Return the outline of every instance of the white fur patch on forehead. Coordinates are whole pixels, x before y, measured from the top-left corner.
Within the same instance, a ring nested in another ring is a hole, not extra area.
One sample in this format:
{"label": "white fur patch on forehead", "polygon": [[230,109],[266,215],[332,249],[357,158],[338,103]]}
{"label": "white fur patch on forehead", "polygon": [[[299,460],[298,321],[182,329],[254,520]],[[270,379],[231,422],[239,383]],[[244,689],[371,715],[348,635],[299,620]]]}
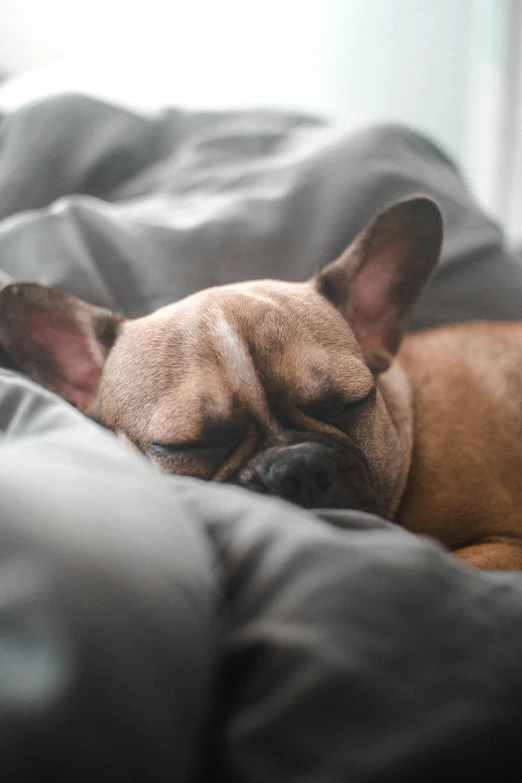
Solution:
{"label": "white fur patch on forehead", "polygon": [[267,406],[264,392],[253,361],[245,343],[241,337],[229,322],[221,311],[218,311],[212,324],[212,331],[215,337],[223,368],[226,372],[228,380],[241,398],[248,396],[248,402],[260,418],[266,418]]}

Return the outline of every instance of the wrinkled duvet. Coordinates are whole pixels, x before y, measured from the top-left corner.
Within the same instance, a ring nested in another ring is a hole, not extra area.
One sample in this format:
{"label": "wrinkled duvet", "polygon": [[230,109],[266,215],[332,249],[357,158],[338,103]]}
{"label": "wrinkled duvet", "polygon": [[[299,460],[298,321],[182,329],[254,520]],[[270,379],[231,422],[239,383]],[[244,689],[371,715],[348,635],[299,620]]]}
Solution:
{"label": "wrinkled duvet", "polygon": [[[234,488],[160,475],[138,453],[9,366],[4,355],[0,375],[0,763],[2,781],[231,781],[255,783],[290,782],[522,781],[522,574],[479,574],[457,563],[435,542],[414,537],[386,521],[354,512],[316,514]],[[136,316],[209,285],[264,276],[302,281],[333,259],[380,208],[415,191],[433,194],[443,210],[446,227],[442,264],[414,314],[412,329],[474,318],[513,319],[522,314],[522,266],[506,247],[499,227],[476,206],[453,162],[429,140],[406,128],[382,126],[351,133],[312,117],[278,113],[190,113],[172,110],[147,118],[80,96],[62,96],[25,107],[0,121],[0,275],[3,280],[31,280],[60,287],[91,302]]]}

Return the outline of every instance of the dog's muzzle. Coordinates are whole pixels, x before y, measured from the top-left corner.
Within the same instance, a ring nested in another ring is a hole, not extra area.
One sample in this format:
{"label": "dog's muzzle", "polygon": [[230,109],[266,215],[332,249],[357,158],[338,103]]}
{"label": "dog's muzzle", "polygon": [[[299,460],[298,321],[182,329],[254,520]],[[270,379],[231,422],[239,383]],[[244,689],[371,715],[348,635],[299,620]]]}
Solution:
{"label": "dog's muzzle", "polygon": [[256,456],[238,474],[239,484],[264,494],[274,495],[307,508],[355,508],[378,514],[381,510],[372,487],[368,467],[361,452],[342,449],[316,441],[306,441],[289,445],[275,446],[267,449]]}

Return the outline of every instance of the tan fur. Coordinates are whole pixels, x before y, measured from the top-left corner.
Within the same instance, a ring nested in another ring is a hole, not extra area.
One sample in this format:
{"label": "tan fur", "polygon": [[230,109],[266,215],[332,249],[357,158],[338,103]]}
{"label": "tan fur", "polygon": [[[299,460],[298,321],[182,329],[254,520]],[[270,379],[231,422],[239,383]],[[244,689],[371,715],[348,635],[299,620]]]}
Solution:
{"label": "tan fur", "polygon": [[[237,419],[237,425],[245,427],[245,440],[252,440],[252,451],[262,435],[276,441],[284,432],[275,412],[284,412],[287,417],[299,417],[302,406],[320,394],[326,378],[349,391],[354,400],[368,392],[373,384],[372,375],[364,363],[361,352],[344,318],[308,284],[292,284],[274,281],[259,281],[204,291],[145,317],[126,323],[107,360],[95,414],[116,431],[122,431],[146,453],[149,441],[175,442],[196,441],[205,434],[205,416]],[[185,457],[173,456],[170,465],[171,472],[195,472]],[[213,465],[197,465],[197,476],[213,478]],[[331,428],[319,421],[308,423],[311,429],[330,432]],[[251,425],[258,429],[258,439],[252,439]],[[231,408],[234,396],[239,410],[235,413]],[[344,434],[334,431],[332,436],[342,440]],[[255,343],[255,360],[252,354]]]}
{"label": "tan fur", "polygon": [[400,351],[398,360],[407,372],[413,392],[415,431],[411,472],[397,520],[413,532],[434,535],[464,560],[479,567],[522,567],[522,324],[477,323],[444,328],[407,338]]}

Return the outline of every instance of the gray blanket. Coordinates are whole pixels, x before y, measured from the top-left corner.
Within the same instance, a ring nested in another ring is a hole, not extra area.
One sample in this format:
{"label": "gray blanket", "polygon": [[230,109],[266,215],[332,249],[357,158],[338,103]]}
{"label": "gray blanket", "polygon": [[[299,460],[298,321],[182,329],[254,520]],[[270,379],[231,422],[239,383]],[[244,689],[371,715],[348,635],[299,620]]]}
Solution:
{"label": "gray blanket", "polygon": [[[385,521],[352,512],[317,515],[236,489],[158,474],[142,457],[52,395],[10,369],[0,370],[0,482],[2,497],[0,532],[0,764],[5,781],[351,781],[438,781],[457,776],[464,780],[515,781],[521,774],[522,659],[522,575],[478,574],[456,563],[435,543],[415,538]],[[70,96],[35,104],[4,119],[0,125],[0,269],[4,279],[37,280],[135,316],[208,285],[256,277],[304,279],[337,255],[375,212],[398,197],[419,191],[436,196],[446,222],[443,263],[414,316],[413,328],[473,318],[517,319],[522,301],[522,268],[505,248],[500,230],[474,203],[454,165],[432,142],[402,127],[378,127],[350,135],[315,118],[279,113],[187,113],[172,110],[156,117],[140,117],[86,98]]]}

